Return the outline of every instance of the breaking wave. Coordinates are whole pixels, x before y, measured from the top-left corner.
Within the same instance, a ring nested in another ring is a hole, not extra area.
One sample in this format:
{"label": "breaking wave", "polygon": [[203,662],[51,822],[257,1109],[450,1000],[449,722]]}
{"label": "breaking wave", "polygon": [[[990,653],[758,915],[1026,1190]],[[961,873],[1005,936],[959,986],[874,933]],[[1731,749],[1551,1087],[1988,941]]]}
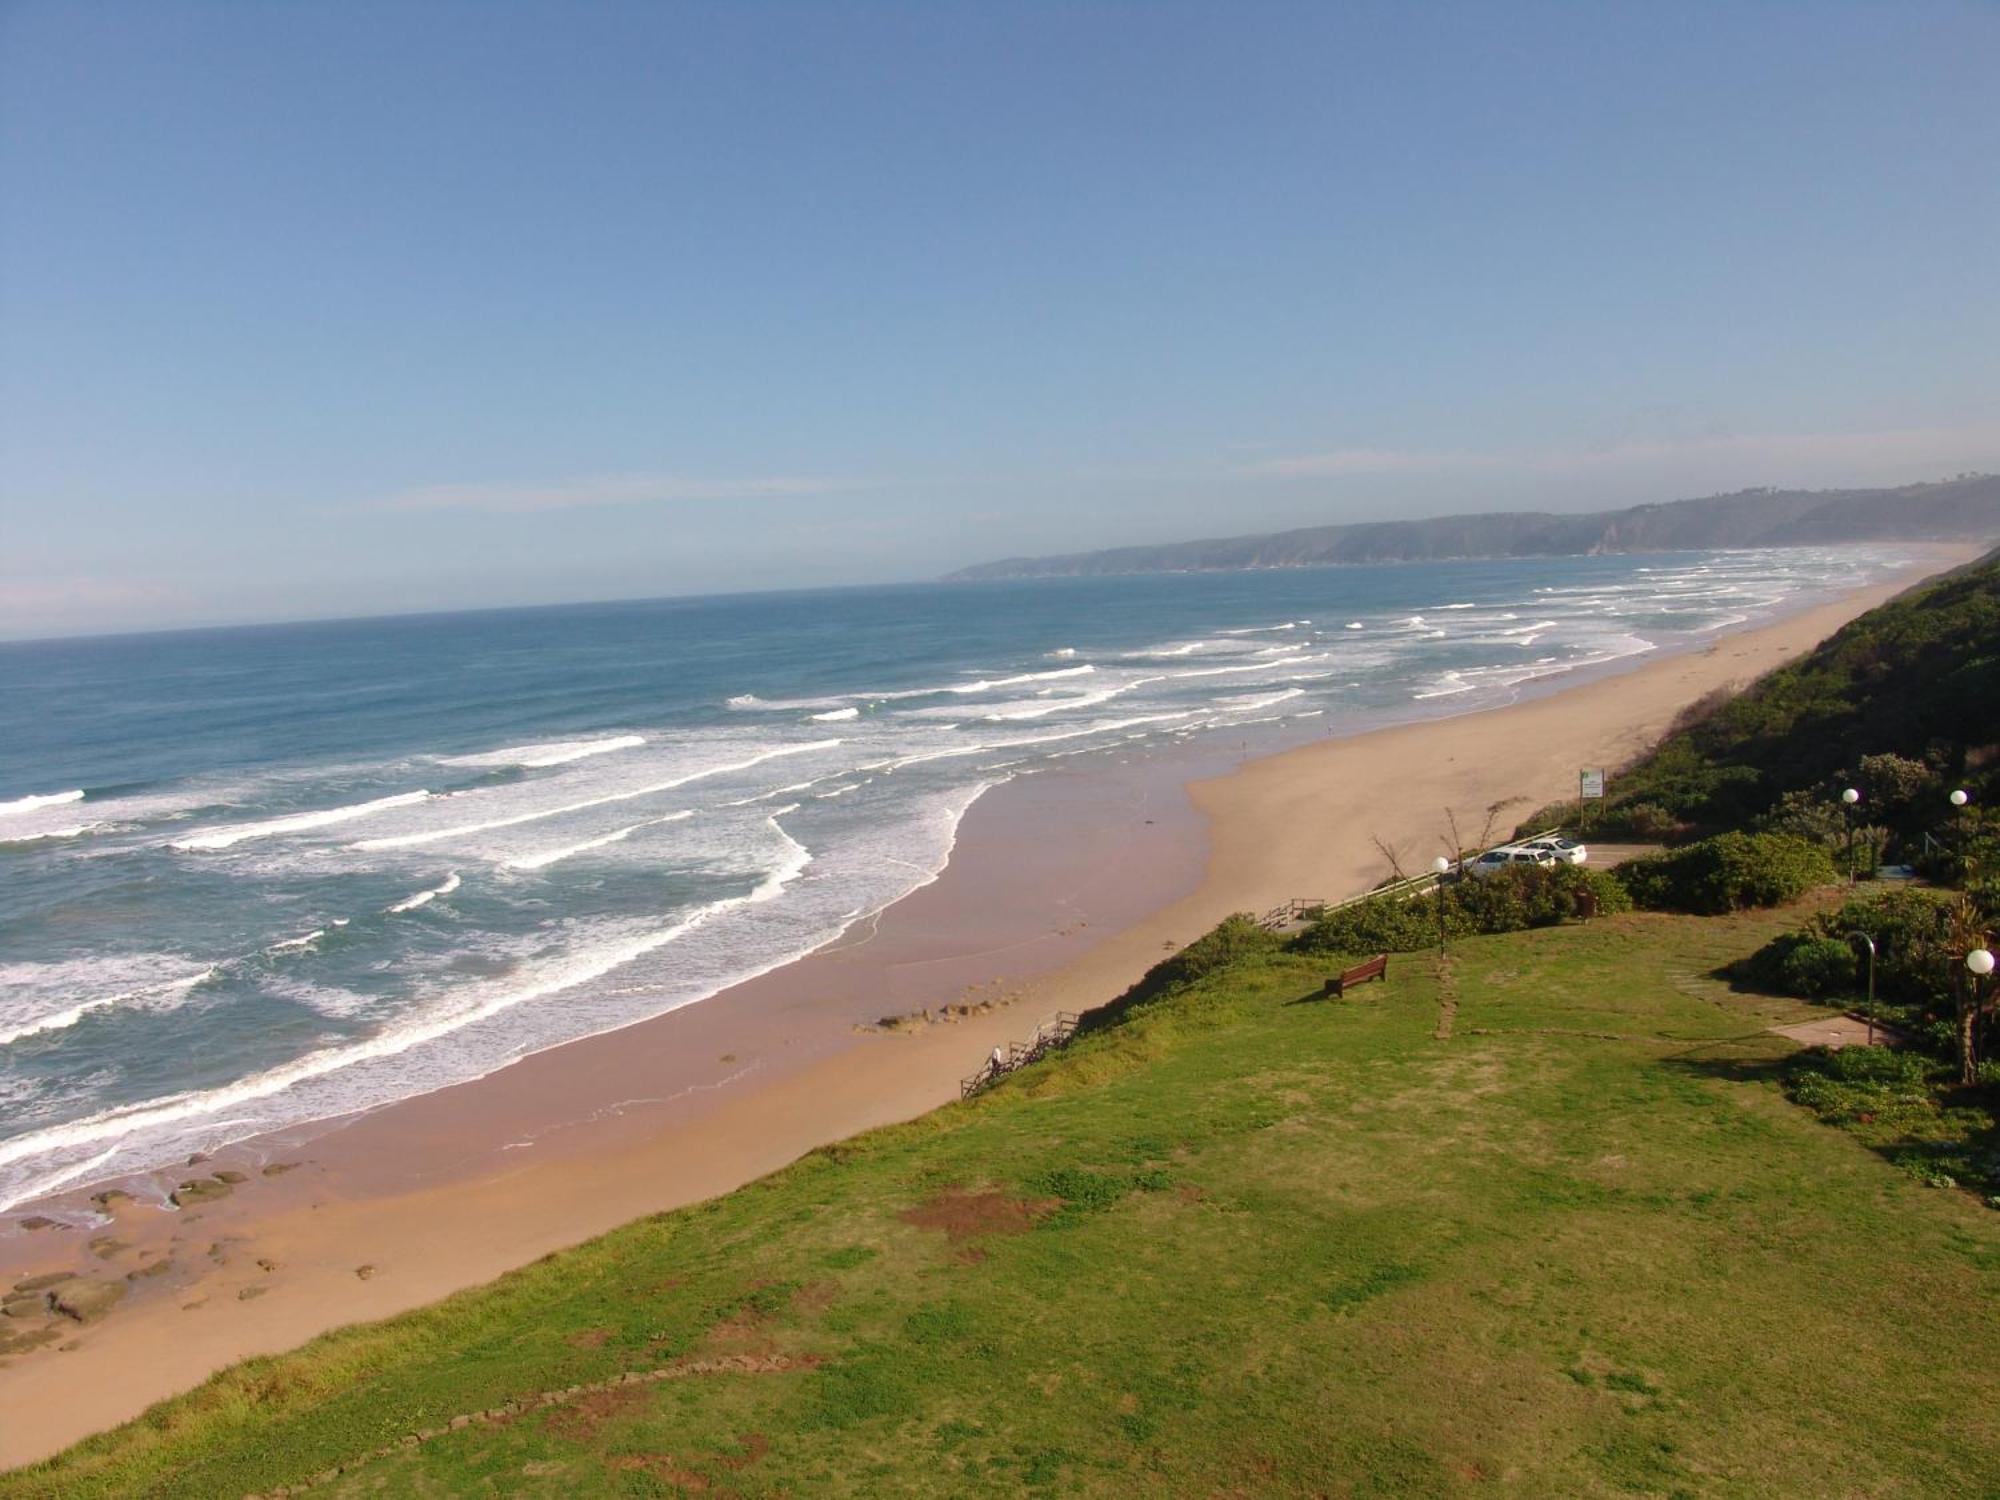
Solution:
{"label": "breaking wave", "polygon": [[262,822],[226,827],[195,834],[169,843],[170,848],[183,851],[212,851],[226,849],[242,842],[310,830],[363,818],[394,808],[428,801],[434,794],[421,790],[356,804]]}

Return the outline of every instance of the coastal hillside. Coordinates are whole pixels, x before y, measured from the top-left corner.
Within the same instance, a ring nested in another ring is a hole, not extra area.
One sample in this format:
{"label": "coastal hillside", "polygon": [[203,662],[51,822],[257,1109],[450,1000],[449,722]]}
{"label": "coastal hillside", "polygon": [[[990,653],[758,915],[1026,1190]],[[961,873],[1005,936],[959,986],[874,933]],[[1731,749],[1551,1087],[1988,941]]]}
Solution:
{"label": "coastal hillside", "polygon": [[1886,489],[1818,491],[1764,489],[1584,514],[1507,512],[1311,527],[1274,533],[1120,548],[1057,556],[1014,558],[965,568],[948,576],[957,581],[1014,578],[1281,568],[1454,559],[1528,557],[1846,543],[1880,540],[2000,539],[2000,475],[1975,475]]}
{"label": "coastal hillside", "polygon": [[[1608,871],[1560,867],[1324,910],[1289,938],[1234,916],[1089,1016],[1075,1041],[964,1102],[825,1148],[722,1198],[642,1220],[427,1308],[244,1364],[44,1463],[0,1476],[0,1498],[53,1496],[1318,1494],[1978,1494],[2000,1492],[2000,1108],[1992,998],[1954,978],[2000,917],[1994,862],[1943,790],[1993,791],[1986,719],[1945,707],[1982,694],[2000,647],[2000,564],[1987,560],[1860,617],[1816,652],[1698,715],[1623,779],[1664,796],[1680,776],[1714,783],[1670,836],[1700,840]],[[1847,825],[1825,788],[1852,775],[1878,800],[1904,799],[1896,837],[1949,847],[1927,884],[1835,881]],[[1898,1047],[1802,1047],[1831,1033],[1862,1041],[1849,931],[1880,935],[1882,1008]],[[30,1284],[6,1298],[22,1345],[64,1325]],[[1385,979],[1331,1000],[1322,982],[1361,956],[1389,952]]]}
{"label": "coastal hillside", "polygon": [[[1772,817],[1798,819],[1810,806],[1828,810],[1850,785],[1861,794],[1856,817],[1913,833],[1928,825],[1950,789],[1968,790],[1971,802],[1955,819],[1960,830],[1985,826],[1985,809],[2000,799],[2000,732],[1990,708],[2000,692],[2000,559],[1990,555],[1855,618],[1809,653],[1745,688],[1696,706],[1660,744],[1611,779],[1608,801],[1593,811],[1602,826],[1648,837],[1683,828],[1701,830]],[[1534,815],[1549,821],[1573,820],[1578,810],[1570,803]]]}
{"label": "coastal hillside", "polygon": [[243,1365],[44,1465],[0,1477],[0,1496],[466,1495],[913,1495],[1974,1494],[2000,1489],[2000,1214],[1925,1184],[1786,1100],[1781,1081],[1793,1043],[1764,1029],[1821,1014],[1801,1002],[1735,993],[1710,974],[1782,929],[1785,912],[1701,918],[1637,914],[1456,942],[1449,965],[1411,954],[1357,999],[1322,1002],[1323,958],[1251,943],[969,1103],[832,1147],[720,1200],[645,1220],[430,1308]]}

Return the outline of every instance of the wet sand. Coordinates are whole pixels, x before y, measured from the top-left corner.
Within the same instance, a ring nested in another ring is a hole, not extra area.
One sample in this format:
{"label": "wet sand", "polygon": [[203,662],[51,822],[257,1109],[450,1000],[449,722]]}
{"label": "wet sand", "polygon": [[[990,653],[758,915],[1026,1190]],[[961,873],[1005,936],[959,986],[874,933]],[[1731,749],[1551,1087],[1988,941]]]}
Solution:
{"label": "wet sand", "polygon": [[1044,1015],[1099,1004],[1230,912],[1359,892],[1389,872],[1378,838],[1414,870],[1443,850],[1448,808],[1470,841],[1495,803],[1502,832],[1535,807],[1573,793],[1577,766],[1621,764],[1656,739],[1682,708],[1718,687],[1745,684],[1924,574],[1977,553],[1939,550],[1916,574],[1687,651],[1499,709],[1310,743],[1230,769],[1234,748],[1213,745],[1184,757],[1107,758],[1009,783],[974,805],[944,876],[812,956],[665,1017],[539,1053],[486,1078],[353,1118],[232,1148],[180,1175],[241,1174],[220,1198],[172,1211],[144,1201],[115,1202],[110,1226],[19,1230],[23,1207],[0,1246],[5,1281],[62,1269],[124,1284],[123,1300],[99,1322],[0,1320],[0,1351],[16,1328],[52,1326],[55,1339],[0,1361],[0,1466],[27,1462],[134,1414],[238,1358],[289,1348],[330,1328],[415,1307],[640,1216],[722,1193],[834,1139],[920,1114],[948,1100],[994,1045],[1025,1038]]}

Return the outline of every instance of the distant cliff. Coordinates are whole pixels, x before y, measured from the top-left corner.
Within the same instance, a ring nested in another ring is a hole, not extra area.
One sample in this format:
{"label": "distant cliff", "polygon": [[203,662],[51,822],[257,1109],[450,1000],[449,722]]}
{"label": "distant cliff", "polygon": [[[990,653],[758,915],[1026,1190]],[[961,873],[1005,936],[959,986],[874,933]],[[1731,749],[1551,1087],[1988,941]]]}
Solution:
{"label": "distant cliff", "polygon": [[1756,490],[1586,514],[1511,512],[1313,527],[1274,533],[1001,561],[969,567],[948,576],[954,580],[1301,567],[1403,561],[1549,556],[1841,543],[1877,540],[1992,540],[2000,537],[2000,475],[1980,475],[1889,489],[1817,491]]}

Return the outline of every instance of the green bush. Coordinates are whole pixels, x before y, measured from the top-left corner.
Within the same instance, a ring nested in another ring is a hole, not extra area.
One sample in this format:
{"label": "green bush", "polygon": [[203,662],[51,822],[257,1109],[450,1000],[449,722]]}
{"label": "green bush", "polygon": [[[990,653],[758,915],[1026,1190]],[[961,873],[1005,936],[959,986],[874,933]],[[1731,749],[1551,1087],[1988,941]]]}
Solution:
{"label": "green bush", "polygon": [[1862,755],[1853,783],[1863,792],[1867,809],[1873,817],[1884,818],[1901,825],[1914,818],[1928,823],[1943,805],[1945,791],[1934,768],[1924,762],[1893,753]]}
{"label": "green bush", "polygon": [[[1295,952],[1360,957],[1379,952],[1413,951],[1436,944],[1438,925],[1434,894],[1410,898],[1375,896],[1322,914],[1291,942]],[[1446,929],[1455,935],[1466,931],[1454,904],[1447,898]]]}
{"label": "green bush", "polygon": [[1851,992],[1857,987],[1859,966],[1852,946],[1835,938],[1801,932],[1781,935],[1761,949],[1742,965],[1743,977],[1763,989],[1815,1000]]}
{"label": "green bush", "polygon": [[1757,825],[1762,831],[1785,834],[1822,844],[1830,848],[1843,846],[1847,831],[1847,819],[1838,800],[1818,789],[1787,791]]}
{"label": "green bush", "polygon": [[[1837,909],[1813,916],[1799,931],[1778,936],[1741,964],[1738,976],[1763,989],[1815,998],[1836,990],[1808,988],[1813,959],[1793,957],[1826,944],[1825,969],[1832,970],[1831,944],[1839,943],[1848,951],[1852,975],[1845,992],[1858,995],[1865,987],[1864,956],[1848,935],[1861,932],[1875,940],[1875,992],[1899,1023],[1915,1033],[1930,1050],[1951,1054],[1956,1046],[1954,987],[1958,980],[1960,957],[1948,945],[1944,900],[1936,893],[1918,887],[1895,887],[1852,899]],[[1981,905],[1990,916],[2000,909],[2000,889],[1990,889]]]}
{"label": "green bush", "polygon": [[1680,849],[1628,862],[1617,871],[1636,904],[1646,908],[1715,915],[1740,908],[1778,905],[1837,878],[1826,848],[1789,835],[1724,833]]}
{"label": "green bush", "polygon": [[[1445,890],[1445,925],[1449,937],[1504,932],[1555,924],[1577,915],[1579,894],[1588,889],[1597,896],[1597,911],[1604,916],[1631,909],[1631,901],[1622,884],[1607,873],[1561,864],[1551,869],[1524,865],[1487,878],[1469,878],[1449,883]],[[1292,941],[1296,952],[1361,957],[1380,952],[1415,951],[1436,945],[1438,930],[1437,897],[1432,891],[1412,898],[1374,897],[1322,915]]]}
{"label": "green bush", "polygon": [[1613,810],[1607,819],[1606,832],[1617,832],[1640,841],[1671,838],[1683,826],[1680,819],[1655,802],[1638,801]]}
{"label": "green bush", "polygon": [[1922,1056],[1886,1046],[1849,1046],[1814,1054],[1812,1066],[1832,1078],[1848,1083],[1869,1082],[1903,1084],[1923,1082],[1928,1065]]}

